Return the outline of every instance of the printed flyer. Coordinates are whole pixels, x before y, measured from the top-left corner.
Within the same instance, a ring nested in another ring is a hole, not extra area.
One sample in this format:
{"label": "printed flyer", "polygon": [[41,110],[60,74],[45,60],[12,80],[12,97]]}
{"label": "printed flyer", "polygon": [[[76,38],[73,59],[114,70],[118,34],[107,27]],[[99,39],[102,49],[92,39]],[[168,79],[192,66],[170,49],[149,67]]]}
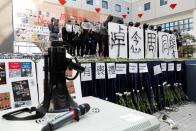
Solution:
{"label": "printed flyer", "polygon": [[28,80],[22,80],[24,81],[20,81],[12,82],[13,93],[14,97],[15,108],[25,106],[31,106],[31,98],[30,93]]}
{"label": "printed flyer", "polygon": [[10,62],[8,63],[9,67],[9,77],[12,78],[17,77],[21,77],[21,63],[19,62]]}
{"label": "printed flyer", "polygon": [[0,61],[0,85],[6,84],[6,74],[5,63],[3,62],[2,64]]}

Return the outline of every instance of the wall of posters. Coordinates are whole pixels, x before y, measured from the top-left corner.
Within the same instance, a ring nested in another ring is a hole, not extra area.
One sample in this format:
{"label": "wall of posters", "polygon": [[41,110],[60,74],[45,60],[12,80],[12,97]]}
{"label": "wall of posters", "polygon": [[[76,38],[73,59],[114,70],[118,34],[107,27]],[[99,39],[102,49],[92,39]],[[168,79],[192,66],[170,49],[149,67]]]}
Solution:
{"label": "wall of posters", "polygon": [[112,58],[125,58],[129,57],[127,55],[127,27],[125,25],[113,23],[109,22],[111,23],[108,23],[108,27],[109,43],[109,57]]}
{"label": "wall of posters", "polygon": [[2,106],[8,108],[15,108],[23,106],[36,106],[38,105],[38,101],[37,86],[36,78],[35,63],[28,59],[0,59],[0,94],[3,93],[9,93],[9,102],[7,101],[3,103],[8,103],[10,102],[9,106]]}
{"label": "wall of posters", "polygon": [[62,8],[62,6],[46,2],[40,2],[36,0],[26,0],[22,3],[26,6],[21,6],[21,2],[17,1],[13,1],[13,15],[14,27],[14,31],[15,41],[18,42],[34,42],[38,43],[43,42],[47,42],[49,37],[49,35],[48,24],[49,24],[52,17],[54,17],[60,20],[60,23],[61,27],[64,23],[64,21],[63,19],[59,19],[61,18],[61,14],[64,14],[64,8]]}

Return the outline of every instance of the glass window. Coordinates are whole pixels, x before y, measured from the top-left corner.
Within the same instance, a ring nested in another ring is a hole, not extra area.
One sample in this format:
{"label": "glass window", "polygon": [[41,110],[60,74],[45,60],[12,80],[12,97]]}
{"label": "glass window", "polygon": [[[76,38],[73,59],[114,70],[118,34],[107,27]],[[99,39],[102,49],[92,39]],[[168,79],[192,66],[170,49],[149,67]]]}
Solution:
{"label": "glass window", "polygon": [[144,11],[150,10],[150,2],[146,3],[144,5]]}
{"label": "glass window", "polygon": [[169,28],[169,23],[165,23],[165,27],[168,28]]}
{"label": "glass window", "polygon": [[193,23],[193,18],[189,18],[189,23]]}
{"label": "glass window", "polygon": [[170,22],[170,27],[175,25],[174,24],[173,22]]}
{"label": "glass window", "polygon": [[184,24],[188,24],[188,19],[185,19],[183,20]]}
{"label": "glass window", "polygon": [[160,0],[160,6],[166,5],[168,2],[168,0]]}
{"label": "glass window", "polygon": [[90,5],[93,5],[93,0],[86,0],[86,3]]}
{"label": "glass window", "polygon": [[115,11],[120,12],[121,12],[121,5],[117,4],[115,4]]}
{"label": "glass window", "polygon": [[108,1],[102,0],[102,8],[107,9],[108,9]]}

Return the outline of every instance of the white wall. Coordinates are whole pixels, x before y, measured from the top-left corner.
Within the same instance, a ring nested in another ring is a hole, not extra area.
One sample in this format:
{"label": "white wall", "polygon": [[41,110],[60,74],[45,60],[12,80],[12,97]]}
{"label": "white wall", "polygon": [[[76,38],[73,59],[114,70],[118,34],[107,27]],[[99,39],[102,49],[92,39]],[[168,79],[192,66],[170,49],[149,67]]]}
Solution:
{"label": "white wall", "polygon": [[[95,12],[95,8],[97,7],[96,2],[97,1],[99,1],[99,7],[101,8],[101,12],[100,13],[106,14],[110,14],[114,16],[121,17],[122,19],[122,14],[127,14],[127,8],[128,6],[130,9],[130,14],[128,15],[127,15],[127,19],[124,20],[127,21],[127,22],[131,20],[131,5],[130,2],[127,2],[123,0],[108,0],[108,9],[103,9],[102,6],[102,0],[94,0],[93,3],[94,1],[93,5],[90,5],[86,4],[86,0],[75,0],[77,1],[68,0],[66,4],[63,6],[73,7],[82,9],[90,11]],[[121,12],[116,12],[115,9],[115,4],[117,4],[121,5]],[[58,0],[44,0],[51,3],[59,4]]]}
{"label": "white wall", "polygon": [[[168,0],[168,4],[161,6],[160,5],[160,0],[140,0],[142,1],[137,1],[132,3],[133,5],[133,11],[132,9],[133,15],[133,21],[148,21],[154,19],[171,15],[175,14],[187,11],[192,10],[196,8],[196,0]],[[144,11],[144,3],[148,3],[146,2],[151,2],[151,6],[150,10],[146,11]],[[140,18],[136,15],[139,13],[138,9],[141,8],[142,8],[142,11],[140,11],[144,14],[142,18]],[[175,9],[171,9],[169,6],[172,2],[177,4],[177,5]]]}

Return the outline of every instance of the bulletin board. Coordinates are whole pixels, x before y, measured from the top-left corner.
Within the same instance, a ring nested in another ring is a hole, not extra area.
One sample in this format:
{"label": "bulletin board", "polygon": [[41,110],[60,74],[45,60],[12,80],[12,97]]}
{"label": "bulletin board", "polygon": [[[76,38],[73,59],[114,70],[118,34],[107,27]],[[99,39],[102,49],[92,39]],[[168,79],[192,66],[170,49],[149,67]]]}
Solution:
{"label": "bulletin board", "polygon": [[4,110],[5,109],[21,107],[28,106],[37,106],[38,104],[37,85],[36,78],[35,63],[28,59],[0,59],[0,110]]}

